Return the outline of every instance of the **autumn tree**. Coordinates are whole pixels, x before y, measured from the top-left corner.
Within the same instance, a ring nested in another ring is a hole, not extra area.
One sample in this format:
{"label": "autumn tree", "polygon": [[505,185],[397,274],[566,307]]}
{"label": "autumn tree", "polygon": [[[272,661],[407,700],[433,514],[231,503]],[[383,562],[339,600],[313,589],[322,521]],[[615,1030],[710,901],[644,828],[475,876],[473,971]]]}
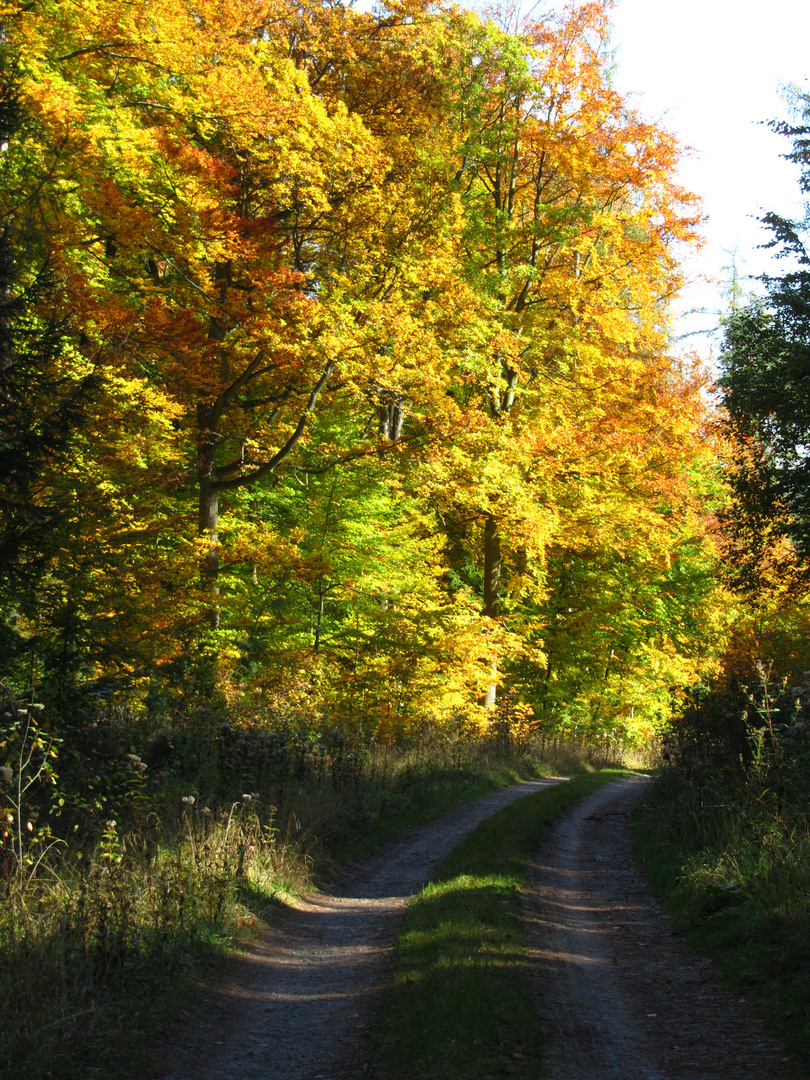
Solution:
{"label": "autumn tree", "polygon": [[[680,371],[666,353],[667,305],[680,283],[673,244],[691,237],[696,218],[693,200],[673,181],[678,149],[670,135],[640,120],[610,87],[601,51],[609,25],[604,7],[591,3],[516,35],[462,17],[457,25],[452,90],[459,157],[454,183],[465,211],[462,258],[465,276],[481,301],[477,340],[455,372],[454,400],[465,420],[457,422],[455,440],[438,446],[432,465],[436,492],[443,489],[457,519],[475,522],[481,548],[483,607],[490,620],[503,615],[508,576],[513,597],[544,595],[546,550],[552,544],[587,545],[594,531],[608,536],[613,525],[632,531],[631,519],[656,533],[654,505],[662,504],[694,449],[701,379]],[[514,551],[504,564],[504,542]]]}
{"label": "autumn tree", "polygon": [[99,384],[91,365],[78,364],[74,348],[78,334],[64,301],[64,279],[53,242],[50,211],[55,194],[47,176],[54,157],[42,159],[41,131],[35,118],[23,108],[19,51],[4,35],[0,51],[0,361],[0,591],[3,606],[2,643],[7,662],[6,675],[26,684],[38,670],[42,652],[61,654],[61,675],[67,680],[73,672],[70,658],[75,640],[66,606],[48,596],[59,573],[60,550],[69,538],[65,525],[65,504],[70,498],[70,486],[63,478],[82,432],[95,413]]}
{"label": "autumn tree", "polygon": [[[409,153],[407,167],[399,167],[394,152],[403,141],[374,135],[340,100],[317,97],[289,42],[289,12],[265,4],[200,7],[192,13],[168,2],[145,11],[117,8],[97,24],[79,22],[69,4],[25,21],[32,66],[29,77],[51,91],[36,97],[52,142],[71,140],[79,162],[67,242],[93,305],[91,348],[104,347],[120,366],[139,369],[177,401],[196,448],[199,534],[208,541],[203,563],[213,579],[218,565],[217,526],[221,493],[269,479],[282,469],[323,470],[346,454],[339,448],[314,460],[307,453],[306,427],[324,406],[355,413],[369,404],[384,436],[401,434],[404,403],[438,392],[431,372],[443,363],[447,321],[440,300],[453,281],[443,262],[446,211],[430,169]],[[356,441],[369,443],[364,417],[356,418]]]}
{"label": "autumn tree", "polygon": [[0,201],[2,264],[2,394],[0,398],[2,493],[0,504],[4,622],[9,661],[25,681],[48,677],[58,694],[100,677],[131,679],[134,663],[145,663],[144,632],[133,627],[134,609],[150,597],[145,568],[155,554],[146,537],[166,502],[159,491],[147,502],[142,489],[159,486],[175,413],[163,394],[137,375],[109,366],[105,347],[91,347],[86,280],[74,263],[71,226],[64,179],[72,168],[75,145],[69,138],[53,141],[36,103],[27,91],[31,56],[25,49],[22,23],[28,13],[11,6],[5,13],[7,41],[3,49],[3,179]]}
{"label": "autumn tree", "polygon": [[[641,578],[673,545],[689,501],[686,477],[701,417],[700,376],[666,354],[667,299],[679,284],[672,245],[689,237],[694,209],[672,179],[678,149],[665,133],[639,120],[610,88],[601,51],[607,28],[606,10],[594,3],[513,34],[466,13],[407,0],[365,14],[339,4],[289,7],[272,0],[186,6],[168,0],[145,6],[96,5],[90,10],[44,0],[35,7],[8,4],[20,57],[19,100],[36,127],[35,173],[47,176],[47,227],[72,378],[89,378],[95,390],[61,475],[72,532],[59,560],[81,566],[69,597],[85,641],[106,641],[133,682],[183,678],[197,656],[212,656],[208,671],[233,696],[297,680],[324,707],[391,726],[493,704],[497,680],[511,656],[527,673],[545,671],[544,629],[555,566],[596,553],[609,579],[615,566],[604,553],[616,549]],[[106,670],[116,662],[91,649],[84,670]]]}

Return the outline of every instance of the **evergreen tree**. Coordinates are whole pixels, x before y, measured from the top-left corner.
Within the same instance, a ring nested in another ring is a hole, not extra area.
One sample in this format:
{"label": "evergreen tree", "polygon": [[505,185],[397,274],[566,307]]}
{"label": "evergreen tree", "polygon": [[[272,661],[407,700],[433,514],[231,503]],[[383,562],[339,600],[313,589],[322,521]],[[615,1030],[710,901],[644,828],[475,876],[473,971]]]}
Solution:
{"label": "evergreen tree", "polygon": [[[804,552],[810,550],[810,312],[810,252],[808,248],[808,218],[793,220],[770,212],[761,219],[771,232],[770,247],[794,265],[783,274],[765,277],[766,296],[734,311],[727,320],[720,364],[720,381],[724,391],[724,401],[735,437],[752,441],[758,448],[757,455],[748,454],[748,466],[733,469],[732,484],[742,503],[751,503],[753,489],[760,491],[761,512],[766,513],[765,504],[777,502],[790,511],[789,533]],[[801,189],[810,193],[810,95],[800,97],[800,122],[793,124],[773,124],[774,128],[794,141],[787,158],[802,167]]]}

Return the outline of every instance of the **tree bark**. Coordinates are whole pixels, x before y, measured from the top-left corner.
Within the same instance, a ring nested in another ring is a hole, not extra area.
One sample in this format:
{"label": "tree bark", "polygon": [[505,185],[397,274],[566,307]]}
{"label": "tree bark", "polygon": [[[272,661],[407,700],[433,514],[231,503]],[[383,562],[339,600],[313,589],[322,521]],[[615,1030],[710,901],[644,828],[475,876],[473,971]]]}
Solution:
{"label": "tree bark", "polygon": [[378,431],[381,436],[391,442],[397,442],[401,437],[405,411],[403,402],[398,396],[394,396],[389,400],[383,401],[378,408]]}
{"label": "tree bark", "polygon": [[220,622],[218,577],[219,569],[218,538],[218,490],[212,482],[214,471],[214,437],[210,427],[210,406],[199,405],[197,410],[199,431],[198,472],[199,486],[199,502],[198,535],[208,541],[201,562],[201,576],[204,588],[209,591],[211,602],[208,615],[210,629],[217,630]]}
{"label": "tree bark", "polygon": [[[485,523],[484,546],[484,614],[493,619],[498,617],[501,584],[502,562],[499,523],[493,515],[488,514]],[[497,694],[497,661],[493,656],[490,667],[491,678],[484,697],[484,704],[489,709],[495,709]]]}
{"label": "tree bark", "polygon": [[318,605],[313,650],[315,655],[319,654],[322,623],[324,611],[324,600],[325,594],[323,577],[319,579]]}

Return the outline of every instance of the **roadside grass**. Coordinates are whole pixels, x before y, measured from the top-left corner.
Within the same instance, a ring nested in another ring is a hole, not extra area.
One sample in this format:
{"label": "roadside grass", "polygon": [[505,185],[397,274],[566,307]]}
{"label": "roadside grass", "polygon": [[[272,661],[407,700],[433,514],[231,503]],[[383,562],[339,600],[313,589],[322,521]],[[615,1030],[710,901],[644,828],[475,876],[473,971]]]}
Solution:
{"label": "roadside grass", "polygon": [[779,1038],[805,1076],[810,1062],[810,827],[807,820],[793,822],[791,828],[741,797],[735,787],[716,776],[690,777],[675,767],[661,773],[633,815],[635,851],[649,884],[691,947],[710,956],[720,964],[726,988],[752,1002],[769,1028]]}
{"label": "roadside grass", "polygon": [[[288,791],[278,810],[280,820],[297,823],[291,834],[307,854],[316,883],[326,880],[348,861],[355,861],[411,828],[430,821],[443,813],[522,780],[540,777],[589,775],[618,761],[584,743],[560,741],[554,746],[544,746],[542,750],[518,747],[486,740],[470,741],[461,754],[445,760],[433,750],[422,748],[407,753],[382,751],[367,765],[368,777],[339,789],[329,782],[316,785],[310,781]],[[632,750],[623,754],[622,764],[630,768],[638,767]]]}
{"label": "roadside grass", "polygon": [[164,838],[155,823],[148,833],[122,835],[111,820],[93,851],[61,852],[11,881],[0,914],[0,1004],[5,1033],[0,1048],[0,1075],[38,1080],[104,1080],[131,1075],[144,1067],[149,1046],[162,1039],[183,1009],[192,1005],[197,979],[260,923],[247,902],[254,903],[264,918],[303,882],[300,867],[273,827],[263,822],[252,803],[243,803],[217,814],[190,811],[182,817],[179,829]]}
{"label": "roadside grass", "polygon": [[[0,1044],[0,1075],[35,1080],[104,1080],[142,1075],[149,1054],[193,1002],[200,983],[275,917],[287,899],[408,828],[518,780],[554,771],[527,753],[481,741],[444,759],[422,748],[407,752],[379,751],[346,779],[325,772],[293,776],[223,807],[204,805],[202,796],[138,804],[138,820],[98,822],[94,844],[55,844],[50,850],[32,851],[30,859],[13,877],[6,873],[4,904],[0,905],[0,1013],[4,1020],[4,1037]],[[576,749],[556,762],[577,770],[588,766]]]}
{"label": "roadside grass", "polygon": [[309,857],[315,882],[325,881],[348,861],[355,861],[408,829],[427,822],[445,812],[517,782],[539,776],[556,775],[567,766],[574,769],[587,767],[576,763],[575,752],[550,764],[533,754],[508,745],[500,747],[483,741],[469,744],[453,761],[419,749],[404,753],[381,751],[371,759],[357,782],[336,789],[335,784],[306,782],[292,787],[285,794],[281,815],[298,823],[297,839]]}
{"label": "roadside grass", "polygon": [[535,1080],[543,1054],[521,922],[521,896],[531,859],[549,826],[564,810],[606,783],[627,774],[624,770],[607,769],[581,775],[521,800],[486,821],[451,853],[434,882],[426,887],[409,910],[406,928],[398,940],[393,979],[384,1009],[371,1034],[372,1076],[377,1080],[435,1080],[436,1076],[464,1080],[492,1080],[503,1077]]}

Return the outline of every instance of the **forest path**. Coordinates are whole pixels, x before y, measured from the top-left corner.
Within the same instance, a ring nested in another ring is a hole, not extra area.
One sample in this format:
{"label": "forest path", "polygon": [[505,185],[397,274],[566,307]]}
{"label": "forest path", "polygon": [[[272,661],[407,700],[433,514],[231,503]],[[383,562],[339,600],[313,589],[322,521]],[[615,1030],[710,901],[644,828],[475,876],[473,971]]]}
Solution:
{"label": "forest path", "polygon": [[544,1076],[551,1080],[777,1080],[785,1075],[779,1048],[767,1037],[745,1001],[733,999],[716,985],[716,965],[687,951],[647,889],[633,862],[628,818],[634,802],[644,790],[644,777],[632,776],[604,787],[567,812],[551,830],[532,868],[532,883],[525,895],[527,935],[542,1024],[548,1037],[544,1055]]}
{"label": "forest path", "polygon": [[[607,785],[568,811],[551,830],[535,861],[524,901],[530,964],[535,974],[540,1017],[547,1035],[542,1080],[783,1080],[786,1076],[778,1047],[764,1035],[749,1006],[718,989],[715,965],[688,952],[646,888],[632,858],[628,818],[634,802],[644,790],[645,778],[634,776]],[[438,869],[451,850],[481,822],[517,799],[560,781],[530,780],[467,805],[410,832],[334,883],[335,895],[320,893],[297,904],[251,949],[246,959],[211,985],[191,1024],[166,1048],[156,1080],[359,1080],[367,1067],[366,1032],[377,1005],[399,920],[410,898]]]}
{"label": "forest path", "polygon": [[364,1040],[384,978],[385,968],[396,934],[398,920],[411,898],[430,879],[451,852],[480,822],[517,800],[561,781],[555,778],[530,780],[496,792],[412,830],[334,883],[335,895],[320,893],[296,904],[250,951],[246,959],[212,984],[189,1026],[165,1049],[159,1071],[152,1075],[161,1080],[358,1080],[366,1062]]}

